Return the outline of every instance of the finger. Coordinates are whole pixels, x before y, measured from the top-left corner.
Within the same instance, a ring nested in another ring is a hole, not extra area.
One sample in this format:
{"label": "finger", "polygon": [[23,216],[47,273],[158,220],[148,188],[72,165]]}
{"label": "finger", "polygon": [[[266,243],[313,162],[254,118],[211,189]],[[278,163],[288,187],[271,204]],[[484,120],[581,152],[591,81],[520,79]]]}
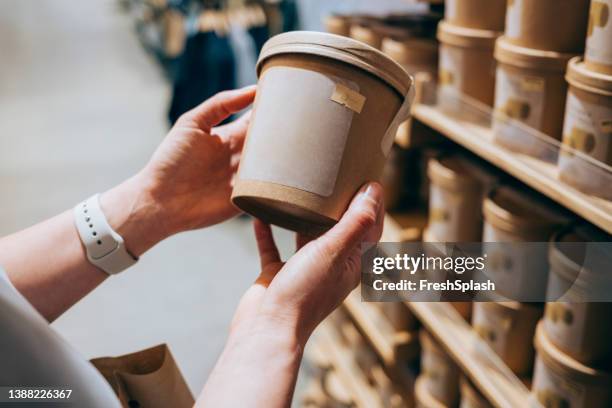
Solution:
{"label": "finger", "polygon": [[210,129],[224,120],[234,113],[238,112],[253,103],[256,91],[256,86],[250,86],[242,89],[221,92],[208,99],[195,108],[184,114],[178,121],[191,121],[196,123],[199,128],[206,130]]}
{"label": "finger", "polygon": [[340,257],[347,256],[352,249],[363,242],[373,230],[377,229],[382,222],[382,217],[379,215],[383,205],[383,196],[382,187],[377,183],[368,183],[362,187],[353,199],[348,209],[342,217],[340,221],[319,239],[319,243],[334,257]]}
{"label": "finger", "polygon": [[220,136],[225,142],[229,144],[230,150],[233,153],[238,153],[242,150],[247,131],[250,124],[251,115],[252,111],[250,110],[231,123],[214,128],[212,133]]}
{"label": "finger", "polygon": [[296,251],[298,251],[307,244],[317,238],[316,236],[307,235],[299,233],[297,234],[296,235]]}
{"label": "finger", "polygon": [[280,263],[281,261],[280,255],[277,247],[274,241],[273,234],[270,225],[266,224],[260,220],[254,218],[254,229],[262,270],[265,270],[271,263]]}

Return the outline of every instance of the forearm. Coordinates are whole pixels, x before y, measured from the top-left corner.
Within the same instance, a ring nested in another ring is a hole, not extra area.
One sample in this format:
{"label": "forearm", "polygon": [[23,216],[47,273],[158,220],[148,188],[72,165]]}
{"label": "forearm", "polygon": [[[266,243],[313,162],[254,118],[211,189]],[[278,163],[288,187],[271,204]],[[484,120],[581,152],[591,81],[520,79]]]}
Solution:
{"label": "forearm", "polygon": [[[89,262],[74,223],[72,209],[57,216],[0,240],[0,264],[6,271],[13,284],[43,316],[52,321],[104,281],[109,276]],[[154,214],[157,212],[141,193],[142,189],[139,185],[141,176],[137,176],[100,195],[101,206],[110,224],[124,239],[128,250],[138,257],[162,238],[163,232],[155,228]]]}
{"label": "forearm", "polygon": [[255,322],[248,331],[240,333],[232,333],[224,350],[208,380],[197,402],[197,407],[224,406],[281,407],[289,407],[291,402],[302,356],[303,346],[290,331],[283,329],[268,329],[259,325]]}

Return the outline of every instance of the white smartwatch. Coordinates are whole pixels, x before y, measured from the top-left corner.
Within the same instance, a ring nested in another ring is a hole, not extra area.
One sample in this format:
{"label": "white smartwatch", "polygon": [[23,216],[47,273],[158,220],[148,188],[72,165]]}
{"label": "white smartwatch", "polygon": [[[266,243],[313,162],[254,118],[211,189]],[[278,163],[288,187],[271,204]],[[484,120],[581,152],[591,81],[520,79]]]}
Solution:
{"label": "white smartwatch", "polygon": [[99,202],[99,193],[84,201],[78,204],[74,209],[75,224],[81,240],[85,248],[88,259],[92,264],[101,269],[110,275],[116,274],[126,269],[136,263],[138,259],[130,254],[126,249],[123,238],[116,232],[111,227],[101,209]]}

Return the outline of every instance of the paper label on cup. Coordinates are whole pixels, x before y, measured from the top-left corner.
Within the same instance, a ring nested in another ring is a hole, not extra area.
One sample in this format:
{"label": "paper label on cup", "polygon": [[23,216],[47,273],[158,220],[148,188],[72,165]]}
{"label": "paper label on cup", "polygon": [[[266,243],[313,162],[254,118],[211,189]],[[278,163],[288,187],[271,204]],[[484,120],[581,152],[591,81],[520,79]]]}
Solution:
{"label": "paper label on cup", "polygon": [[612,42],[612,0],[593,0],[591,5],[585,55],[586,60],[605,65],[612,65],[612,48],[610,45]]}
{"label": "paper label on cup", "polygon": [[357,113],[361,113],[366,101],[366,97],[358,92],[353,90],[345,85],[338,83],[335,88],[333,93],[330,98],[335,102],[345,106],[350,109]]}
{"label": "paper label on cup", "polygon": [[542,358],[538,357],[535,364],[534,375],[533,392],[537,400],[544,406],[565,407],[584,407],[585,386],[574,381],[565,376],[561,376],[550,367],[547,366]]}
{"label": "paper label on cup", "polygon": [[358,93],[360,88],[356,83],[309,70],[290,67],[274,67],[265,71],[259,83],[259,90],[238,178],[275,183],[327,197],[333,194],[348,135],[355,112],[330,98],[339,84]]}
{"label": "paper label on cup", "polygon": [[495,98],[495,109],[494,132],[496,138],[503,139],[506,145],[523,144],[525,137],[525,130],[515,125],[511,119],[519,121],[534,129],[540,129],[542,124],[545,93],[545,79],[540,77],[511,74],[499,66],[496,75]]}
{"label": "paper label on cup", "polygon": [[555,344],[562,344],[564,349],[579,351],[584,347],[586,342],[584,325],[585,325],[589,304],[582,302],[573,303],[557,302],[551,302],[546,305],[546,310],[544,322],[547,334]]}
{"label": "paper label on cup", "polygon": [[475,303],[474,305],[472,322],[474,329],[485,342],[503,359],[507,352],[509,332],[512,328],[512,323],[509,318],[495,313],[488,309],[488,303]]}
{"label": "paper label on cup", "polygon": [[506,37],[515,39],[520,37],[522,28],[522,23],[521,19],[523,7],[523,0],[508,0],[506,16],[505,35]]}
{"label": "paper label on cup", "polygon": [[438,76],[440,86],[444,88],[451,88],[458,91],[462,90],[462,79],[463,53],[459,48],[441,44],[440,47],[439,72]]}
{"label": "paper label on cup", "polygon": [[610,162],[612,159],[612,106],[606,106],[593,104],[580,99],[570,91],[567,98],[565,119],[563,131],[563,143],[573,148],[583,152],[602,162]]}

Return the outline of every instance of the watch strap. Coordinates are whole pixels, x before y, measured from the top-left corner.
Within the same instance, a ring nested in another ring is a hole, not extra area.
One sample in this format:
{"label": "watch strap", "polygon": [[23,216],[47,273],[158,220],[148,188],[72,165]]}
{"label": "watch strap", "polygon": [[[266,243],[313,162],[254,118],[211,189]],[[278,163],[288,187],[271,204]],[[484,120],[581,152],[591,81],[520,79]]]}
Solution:
{"label": "watch strap", "polygon": [[116,274],[126,269],[136,263],[138,259],[130,254],[126,249],[123,238],[111,228],[100,206],[99,199],[99,194],[97,194],[78,204],[74,209],[75,224],[82,242],[86,249],[87,257],[90,262],[110,275]]}

